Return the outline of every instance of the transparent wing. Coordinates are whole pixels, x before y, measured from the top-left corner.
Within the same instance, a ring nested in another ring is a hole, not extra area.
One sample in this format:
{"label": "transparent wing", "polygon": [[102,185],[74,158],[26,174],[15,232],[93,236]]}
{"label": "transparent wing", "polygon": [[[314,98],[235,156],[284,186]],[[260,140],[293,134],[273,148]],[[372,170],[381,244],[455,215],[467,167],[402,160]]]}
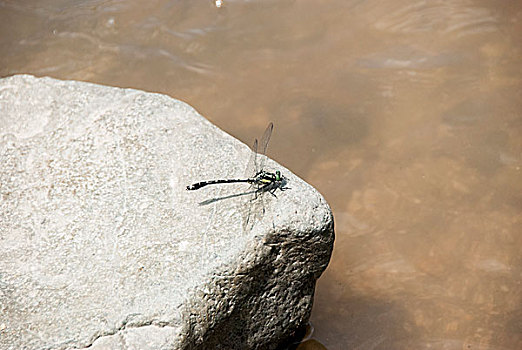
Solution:
{"label": "transparent wing", "polygon": [[[260,185],[252,184],[251,189],[253,195],[250,197],[246,206],[245,216],[243,222],[243,228],[245,232],[249,232],[255,224],[258,221],[263,217],[265,209],[264,206],[262,193],[258,191]],[[254,142],[252,149],[253,153],[247,169],[250,173],[247,176],[253,177],[263,170],[266,150],[272,134],[273,128],[273,123],[270,122],[265,131],[258,145],[257,138]],[[253,171],[249,170],[253,168]]]}
{"label": "transparent wing", "polygon": [[247,164],[245,171],[245,177],[247,178],[251,178],[255,175],[258,170],[258,166],[257,161],[258,163],[257,156],[258,141],[256,138],[252,147],[252,151],[253,151]]}
{"label": "transparent wing", "polygon": [[260,221],[263,217],[265,212],[265,206],[263,193],[259,191],[258,185],[253,184],[250,191],[251,195],[247,197],[247,202],[244,209],[243,225],[243,229],[245,233],[250,232],[256,223]]}
{"label": "transparent wing", "polygon": [[270,122],[265,131],[261,139],[260,144],[260,154],[264,155],[266,154],[266,150],[273,130],[273,124],[274,123]]}
{"label": "transparent wing", "polygon": [[256,174],[263,170],[264,170],[264,165],[266,158],[265,156],[267,147],[271,137],[273,129],[273,124],[274,123],[270,122],[265,131],[263,135],[259,144],[259,148],[255,153],[257,154],[257,158],[255,166],[255,170]]}

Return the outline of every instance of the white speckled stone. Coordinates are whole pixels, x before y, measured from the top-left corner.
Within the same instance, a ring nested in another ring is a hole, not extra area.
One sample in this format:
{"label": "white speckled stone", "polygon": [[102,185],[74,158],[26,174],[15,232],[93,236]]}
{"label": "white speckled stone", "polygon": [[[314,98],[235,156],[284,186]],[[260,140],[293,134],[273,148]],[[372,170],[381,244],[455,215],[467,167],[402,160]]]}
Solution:
{"label": "white speckled stone", "polygon": [[[333,245],[333,221],[330,209],[318,192],[275,162],[267,159],[268,169],[280,169],[287,178],[290,189],[273,196],[265,194],[255,202],[257,213],[251,229],[244,229],[251,201],[248,195],[233,196],[248,191],[248,185],[238,184],[205,187],[197,191],[186,191],[185,187],[193,182],[222,177],[242,177],[251,154],[249,148],[209,123],[187,104],[164,95],[78,82],[19,75],[0,80],[0,334],[0,349],[67,349],[71,348],[108,349],[224,349],[274,348],[307,321],[310,313],[315,282],[328,263]],[[213,198],[225,198],[204,206],[197,204]]]}

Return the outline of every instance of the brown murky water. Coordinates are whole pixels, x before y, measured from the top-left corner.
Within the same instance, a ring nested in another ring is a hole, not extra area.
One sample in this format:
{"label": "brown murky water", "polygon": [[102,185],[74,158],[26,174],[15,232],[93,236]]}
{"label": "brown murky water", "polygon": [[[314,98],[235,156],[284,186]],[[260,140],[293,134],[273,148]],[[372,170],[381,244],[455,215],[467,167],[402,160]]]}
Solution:
{"label": "brown murky water", "polygon": [[407,1],[345,0],[226,0],[220,9],[211,1],[65,1],[61,0],[29,1],[0,1],[0,76],[26,73],[162,92],[188,102],[219,126],[248,143],[272,120],[276,127],[269,154],[319,189],[331,204],[335,214],[337,239],[332,262],[318,284],[312,320],[314,334],[300,349],[522,349],[522,3],[518,1],[454,0]]}

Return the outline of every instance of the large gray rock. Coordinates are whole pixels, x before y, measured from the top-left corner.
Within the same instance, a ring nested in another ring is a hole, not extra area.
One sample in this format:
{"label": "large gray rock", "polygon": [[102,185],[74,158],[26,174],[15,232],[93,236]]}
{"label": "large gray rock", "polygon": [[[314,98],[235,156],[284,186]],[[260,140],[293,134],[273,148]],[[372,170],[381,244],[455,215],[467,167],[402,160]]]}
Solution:
{"label": "large gray rock", "polygon": [[333,244],[333,223],[330,209],[319,193],[285,169],[268,159],[267,169],[280,169],[287,178],[289,190],[277,193],[277,199],[267,193],[252,201],[246,184],[233,184],[188,191],[184,187],[193,182],[214,178],[243,176],[251,152],[248,147],[212,125],[186,104],[163,95],[83,83],[20,75],[0,80],[0,349],[219,349],[273,348],[306,322],[312,305],[315,282],[328,263]]}

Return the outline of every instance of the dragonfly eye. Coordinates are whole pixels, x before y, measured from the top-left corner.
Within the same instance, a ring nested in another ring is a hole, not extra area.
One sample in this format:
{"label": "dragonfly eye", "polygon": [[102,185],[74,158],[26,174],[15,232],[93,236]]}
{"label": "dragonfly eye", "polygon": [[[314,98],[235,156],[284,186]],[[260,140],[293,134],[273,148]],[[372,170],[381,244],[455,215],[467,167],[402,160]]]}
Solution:
{"label": "dragonfly eye", "polygon": [[276,173],[276,181],[280,181],[281,179],[281,174],[279,170],[277,170]]}

